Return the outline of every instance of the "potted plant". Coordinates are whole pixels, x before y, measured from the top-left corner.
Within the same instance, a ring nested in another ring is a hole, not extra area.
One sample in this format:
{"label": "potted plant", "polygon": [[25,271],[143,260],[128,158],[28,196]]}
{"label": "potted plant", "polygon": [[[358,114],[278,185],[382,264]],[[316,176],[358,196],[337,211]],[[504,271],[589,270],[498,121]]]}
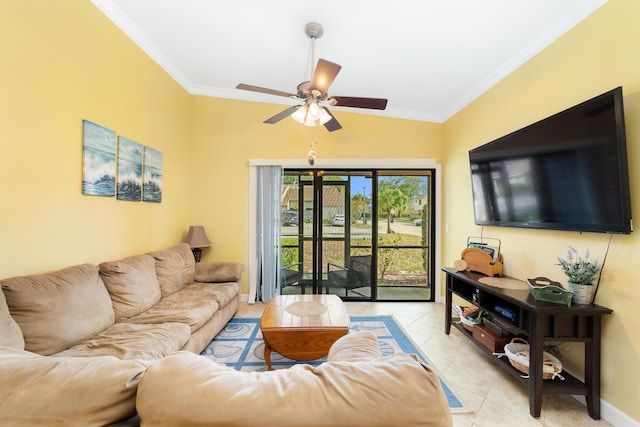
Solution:
{"label": "potted plant", "polygon": [[558,257],[559,264],[568,278],[568,288],[574,294],[572,300],[575,304],[591,304],[595,288],[593,282],[596,276],[601,270],[597,260],[592,262],[589,257],[589,251],[587,250],[584,258],[579,256],[577,250],[569,245],[568,256],[564,259]]}

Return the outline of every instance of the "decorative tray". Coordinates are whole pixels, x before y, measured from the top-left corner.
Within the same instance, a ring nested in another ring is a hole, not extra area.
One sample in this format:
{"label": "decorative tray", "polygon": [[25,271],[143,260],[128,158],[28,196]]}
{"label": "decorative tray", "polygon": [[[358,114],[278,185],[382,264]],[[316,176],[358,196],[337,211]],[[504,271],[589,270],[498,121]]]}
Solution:
{"label": "decorative tray", "polygon": [[526,279],[529,289],[530,294],[538,301],[548,302],[566,305],[570,307],[573,293],[563,288],[561,284],[544,277],[538,277],[533,279]]}

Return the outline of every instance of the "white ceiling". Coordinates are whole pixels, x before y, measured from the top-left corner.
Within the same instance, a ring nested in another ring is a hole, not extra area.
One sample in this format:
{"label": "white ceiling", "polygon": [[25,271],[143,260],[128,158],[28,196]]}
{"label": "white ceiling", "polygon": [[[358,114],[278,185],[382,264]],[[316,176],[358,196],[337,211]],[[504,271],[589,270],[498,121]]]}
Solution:
{"label": "white ceiling", "polygon": [[234,87],[242,83],[295,93],[297,84],[310,78],[311,42],[303,30],[308,22],[318,22],[324,27],[324,35],[316,41],[315,56],[343,65],[330,90],[330,95],[387,98],[389,102],[385,111],[350,109],[343,110],[435,122],[445,121],[606,2],[606,0],[395,0],[326,0],[313,2],[304,0],[91,0],[104,13],[191,94],[286,104],[294,102],[286,98],[239,90]]}

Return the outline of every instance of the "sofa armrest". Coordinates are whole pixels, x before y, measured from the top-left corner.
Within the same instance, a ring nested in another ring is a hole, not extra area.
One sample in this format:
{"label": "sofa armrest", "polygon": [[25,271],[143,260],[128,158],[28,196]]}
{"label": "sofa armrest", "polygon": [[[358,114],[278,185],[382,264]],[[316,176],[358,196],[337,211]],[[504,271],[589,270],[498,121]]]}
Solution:
{"label": "sofa armrest", "polygon": [[205,283],[235,282],[239,281],[245,269],[244,264],[233,262],[214,262],[210,263],[196,263],[195,276],[195,281]]}

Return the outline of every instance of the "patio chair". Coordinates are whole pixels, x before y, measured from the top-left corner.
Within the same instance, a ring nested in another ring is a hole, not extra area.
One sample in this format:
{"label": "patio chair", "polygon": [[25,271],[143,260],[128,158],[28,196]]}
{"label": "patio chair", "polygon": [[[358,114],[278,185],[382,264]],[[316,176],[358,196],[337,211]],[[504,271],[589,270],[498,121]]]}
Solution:
{"label": "patio chair", "polygon": [[283,267],[282,267],[280,276],[281,280],[281,290],[288,286],[301,286],[301,291],[303,295],[305,292],[305,285],[302,280],[302,263],[298,263]]}
{"label": "patio chair", "polygon": [[351,256],[349,262],[349,268],[329,263],[328,266],[328,277],[326,293],[329,293],[330,286],[337,287],[345,288],[345,297],[348,296],[348,292],[353,289],[365,287],[370,288],[372,284],[371,281],[371,271],[372,255],[364,255],[362,256]]}

